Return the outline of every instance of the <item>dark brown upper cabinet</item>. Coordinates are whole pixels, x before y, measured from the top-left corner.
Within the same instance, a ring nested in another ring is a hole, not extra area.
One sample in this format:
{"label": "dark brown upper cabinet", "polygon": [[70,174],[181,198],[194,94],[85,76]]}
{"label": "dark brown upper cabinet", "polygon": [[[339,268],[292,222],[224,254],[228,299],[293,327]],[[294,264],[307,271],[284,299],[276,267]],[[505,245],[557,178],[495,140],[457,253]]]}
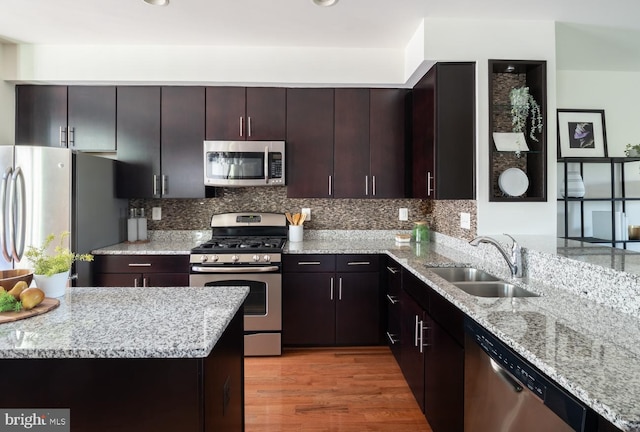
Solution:
{"label": "dark brown upper cabinet", "polygon": [[353,89],[337,88],[335,92],[334,143],[334,175],[332,181],[332,197],[337,198],[363,198],[368,196],[370,188],[369,184],[371,180],[369,174],[369,108],[370,98],[369,89]]}
{"label": "dark brown upper cabinet", "polygon": [[455,62],[453,63],[436,63],[414,87],[412,93],[412,169],[412,197],[417,198],[446,199],[475,199],[475,62]]}
{"label": "dark brown upper cabinet", "polygon": [[287,193],[289,198],[326,198],[331,196],[333,170],[334,150],[333,142],[334,138],[334,89],[328,88],[293,88],[287,90],[287,133],[286,137],[287,161]]}
{"label": "dark brown upper cabinet", "polygon": [[[490,183],[489,200],[505,202],[536,201],[547,201],[546,148],[547,123],[546,72],[546,61],[510,60],[489,60],[488,66],[489,74],[489,141]],[[542,130],[533,132],[535,139],[531,137],[531,127],[530,116],[527,120],[526,130],[522,130],[529,150],[518,153],[511,151],[500,151],[496,148],[493,136],[493,132],[513,132],[510,93],[513,89],[528,87],[528,94],[539,104],[542,120]],[[527,189],[522,195],[513,196],[521,191],[516,188],[505,187],[512,173],[515,180],[521,181],[521,190]],[[526,174],[526,182],[522,174]]]}
{"label": "dark brown upper cabinet", "polygon": [[284,140],[286,136],[286,88],[234,87],[206,87],[206,131],[205,135],[207,140]]}
{"label": "dark brown upper cabinet", "polygon": [[81,151],[105,152],[116,151],[116,90],[114,86],[62,86],[40,85],[18,85],[16,89],[16,145],[33,145],[57,147],[66,147]]}

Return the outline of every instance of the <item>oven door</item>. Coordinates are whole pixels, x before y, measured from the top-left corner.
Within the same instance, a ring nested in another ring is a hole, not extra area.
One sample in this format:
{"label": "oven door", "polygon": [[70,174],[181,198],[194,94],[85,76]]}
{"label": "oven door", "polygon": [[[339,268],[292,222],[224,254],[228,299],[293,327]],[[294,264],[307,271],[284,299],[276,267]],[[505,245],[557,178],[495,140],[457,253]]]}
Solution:
{"label": "oven door", "polygon": [[[249,286],[250,290],[244,304],[244,332],[261,331],[282,331],[282,312],[281,308],[282,298],[282,276],[280,272],[274,273],[232,273],[233,270],[240,271],[247,269],[246,267],[236,268],[225,266],[226,267],[207,268],[208,273],[191,273],[190,278],[190,285],[210,287],[221,286]],[[210,273],[216,269],[225,273]]]}

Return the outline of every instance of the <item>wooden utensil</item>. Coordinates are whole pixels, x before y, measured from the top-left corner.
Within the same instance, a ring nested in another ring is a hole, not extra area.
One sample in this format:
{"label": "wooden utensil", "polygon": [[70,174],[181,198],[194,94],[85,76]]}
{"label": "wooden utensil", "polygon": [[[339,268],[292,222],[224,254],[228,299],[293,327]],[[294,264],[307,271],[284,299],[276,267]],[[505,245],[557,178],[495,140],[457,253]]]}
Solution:
{"label": "wooden utensil", "polygon": [[293,216],[293,225],[299,225],[300,215],[300,213],[295,213]]}
{"label": "wooden utensil", "polygon": [[286,212],[285,215],[288,221],[291,225],[294,225],[292,217],[290,213],[291,212]]}

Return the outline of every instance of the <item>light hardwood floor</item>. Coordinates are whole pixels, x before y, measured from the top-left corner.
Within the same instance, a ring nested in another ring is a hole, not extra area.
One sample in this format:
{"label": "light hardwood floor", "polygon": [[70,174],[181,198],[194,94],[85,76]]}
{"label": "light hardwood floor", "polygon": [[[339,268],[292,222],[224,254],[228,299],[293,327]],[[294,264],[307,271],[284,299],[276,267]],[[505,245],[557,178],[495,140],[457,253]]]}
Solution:
{"label": "light hardwood floor", "polygon": [[284,350],[282,357],[245,357],[245,416],[247,432],[282,431],[325,431],[348,432],[382,431],[405,432],[432,432],[411,393],[393,356],[387,347],[367,347],[363,348],[300,349]]}

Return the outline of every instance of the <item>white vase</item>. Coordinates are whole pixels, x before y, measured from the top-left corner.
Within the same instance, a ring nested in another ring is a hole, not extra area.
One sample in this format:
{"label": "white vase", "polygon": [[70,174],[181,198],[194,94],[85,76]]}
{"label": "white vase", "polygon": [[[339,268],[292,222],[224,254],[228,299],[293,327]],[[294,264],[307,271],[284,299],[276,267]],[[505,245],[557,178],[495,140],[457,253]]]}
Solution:
{"label": "white vase", "polygon": [[[566,193],[566,197],[577,198],[581,198],[585,196],[585,188],[584,183],[581,176],[579,172],[575,171],[569,171],[567,174],[567,179],[566,183],[567,187]],[[560,196],[564,197],[565,189],[565,184],[563,180],[560,191]]]}
{"label": "white vase", "polygon": [[34,274],[34,279],[37,287],[43,291],[46,297],[53,298],[64,296],[69,277],[69,271],[53,274],[52,276],[40,275]]}

